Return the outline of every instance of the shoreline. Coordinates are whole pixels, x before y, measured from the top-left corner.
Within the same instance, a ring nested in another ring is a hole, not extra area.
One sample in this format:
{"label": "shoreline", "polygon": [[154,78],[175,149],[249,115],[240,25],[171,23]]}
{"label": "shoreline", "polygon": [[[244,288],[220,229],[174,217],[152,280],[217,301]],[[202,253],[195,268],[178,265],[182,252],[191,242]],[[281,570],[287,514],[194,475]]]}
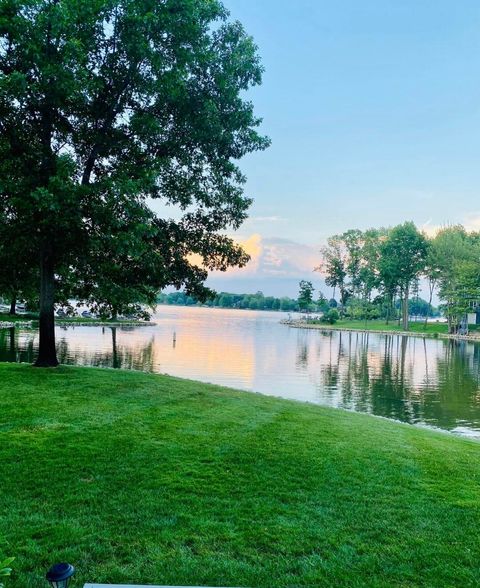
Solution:
{"label": "shoreline", "polygon": [[[76,326],[111,327],[117,328],[122,327],[156,326],[158,323],[151,321],[104,321],[90,320],[81,321],[55,320],[55,326],[63,327]],[[12,328],[20,328],[31,329],[35,328],[39,320],[33,320],[21,321],[0,321],[0,329]]]}
{"label": "shoreline", "polygon": [[384,334],[424,338],[437,339],[463,340],[473,342],[480,342],[480,333],[466,335],[462,335],[443,333],[414,332],[410,331],[402,331],[375,329],[367,329],[347,327],[323,324],[309,323],[298,320],[287,320],[280,321],[280,323],[293,328],[306,329],[325,331],[351,332],[364,333]]}

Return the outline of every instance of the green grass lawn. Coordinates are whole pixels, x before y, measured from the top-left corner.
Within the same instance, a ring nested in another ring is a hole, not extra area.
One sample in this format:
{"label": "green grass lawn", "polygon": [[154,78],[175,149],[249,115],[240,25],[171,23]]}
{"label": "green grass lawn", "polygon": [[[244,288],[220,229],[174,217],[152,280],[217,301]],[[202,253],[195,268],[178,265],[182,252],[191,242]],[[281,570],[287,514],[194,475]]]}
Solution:
{"label": "green grass lawn", "polygon": [[[333,325],[323,325],[327,328],[340,328],[362,330],[375,330],[397,332],[403,332],[404,328],[395,321],[391,321],[387,324],[384,320],[368,320],[370,321],[358,320],[340,319]],[[409,331],[413,333],[444,334],[448,334],[448,328],[446,323],[429,322],[426,327],[423,321],[409,322]],[[472,332],[477,330],[476,326],[471,325],[470,330]],[[319,321],[311,321],[315,324],[323,324]]]}
{"label": "green grass lawn", "polygon": [[268,587],[315,586],[355,587],[426,586],[479,586],[480,573],[480,444],[376,418],[235,391],[184,380],[132,372],[64,367],[49,371],[24,366],[0,364],[0,556],[16,555],[14,576],[8,581],[8,587],[44,586],[43,573],[55,561],[69,561],[79,568],[74,586],[81,587],[86,580],[96,582]]}
{"label": "green grass lawn", "polygon": [[27,322],[34,320],[34,321],[38,321],[38,313],[27,313],[12,315],[2,312],[0,315],[0,322],[16,323]]}

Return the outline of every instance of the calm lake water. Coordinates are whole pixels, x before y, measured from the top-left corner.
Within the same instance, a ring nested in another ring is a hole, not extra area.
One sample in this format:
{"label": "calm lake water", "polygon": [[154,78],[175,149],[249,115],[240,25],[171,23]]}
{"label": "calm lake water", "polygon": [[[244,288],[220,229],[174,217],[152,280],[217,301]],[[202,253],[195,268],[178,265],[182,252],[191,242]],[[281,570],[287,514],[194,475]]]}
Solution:
{"label": "calm lake water", "polygon": [[[79,327],[57,328],[59,358],[62,363],[134,369],[174,375],[282,397],[374,414],[406,422],[431,426],[480,439],[480,345],[464,341],[412,338],[399,336],[295,329],[279,324],[284,315],[279,313],[198,308],[160,307],[155,319],[157,326],[131,328]],[[0,333],[0,361],[33,362],[38,342],[37,331],[4,329]]]}

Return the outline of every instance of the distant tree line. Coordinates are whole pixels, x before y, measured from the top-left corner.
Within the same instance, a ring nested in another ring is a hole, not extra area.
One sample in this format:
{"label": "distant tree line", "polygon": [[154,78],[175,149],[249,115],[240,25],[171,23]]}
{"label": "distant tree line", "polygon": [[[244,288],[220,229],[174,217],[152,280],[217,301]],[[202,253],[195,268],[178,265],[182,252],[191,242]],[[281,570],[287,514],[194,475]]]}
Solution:
{"label": "distant tree line", "polygon": [[[301,301],[288,297],[283,297],[265,296],[260,290],[254,294],[237,294],[225,292],[220,292],[205,302],[200,302],[196,298],[185,293],[179,290],[179,292],[163,293],[159,294],[157,301],[161,304],[188,306],[202,305],[202,306],[238,309],[261,310],[279,311],[288,312],[295,312],[303,309]],[[323,295],[320,295],[319,300],[310,302],[309,307],[310,312],[328,310],[330,304],[337,306],[335,301],[327,301]]]}
{"label": "distant tree line", "polygon": [[[459,333],[466,327],[466,316],[480,305],[480,233],[467,231],[460,225],[443,228],[430,238],[416,228],[412,222],[406,222],[392,228],[371,229],[364,231],[352,230],[330,237],[322,251],[322,261],[317,270],[324,273],[326,284],[338,293],[340,301],[339,308],[340,315],[366,319],[381,318],[400,321],[404,329],[408,330],[410,315],[420,315],[426,319],[437,312],[431,305],[435,291],[442,302],[440,308],[447,318],[450,333]],[[428,301],[422,300],[419,295],[421,279],[428,285]]]}

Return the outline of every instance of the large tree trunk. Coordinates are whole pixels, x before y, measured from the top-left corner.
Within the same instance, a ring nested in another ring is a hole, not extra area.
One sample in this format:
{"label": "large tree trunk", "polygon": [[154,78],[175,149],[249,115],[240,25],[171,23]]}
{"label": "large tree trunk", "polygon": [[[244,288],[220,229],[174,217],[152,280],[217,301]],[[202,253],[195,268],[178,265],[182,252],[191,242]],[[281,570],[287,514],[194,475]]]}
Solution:
{"label": "large tree trunk", "polygon": [[393,306],[393,296],[391,297],[387,296],[387,307],[386,318],[386,322],[387,326],[389,324],[390,316],[390,312]]}
{"label": "large tree trunk", "polygon": [[406,289],[403,300],[402,309],[402,326],[403,330],[408,331],[409,327],[408,314],[408,309],[409,311],[408,304],[409,291],[410,290]]}
{"label": "large tree trunk", "polygon": [[17,315],[16,314],[16,297],[13,297],[10,304],[10,309],[9,314],[13,316]]}
{"label": "large tree trunk", "polygon": [[54,265],[51,253],[45,252],[41,254],[40,269],[40,307],[39,330],[40,337],[38,357],[34,366],[41,367],[55,367],[59,364],[56,356],[55,333],[54,304]]}

